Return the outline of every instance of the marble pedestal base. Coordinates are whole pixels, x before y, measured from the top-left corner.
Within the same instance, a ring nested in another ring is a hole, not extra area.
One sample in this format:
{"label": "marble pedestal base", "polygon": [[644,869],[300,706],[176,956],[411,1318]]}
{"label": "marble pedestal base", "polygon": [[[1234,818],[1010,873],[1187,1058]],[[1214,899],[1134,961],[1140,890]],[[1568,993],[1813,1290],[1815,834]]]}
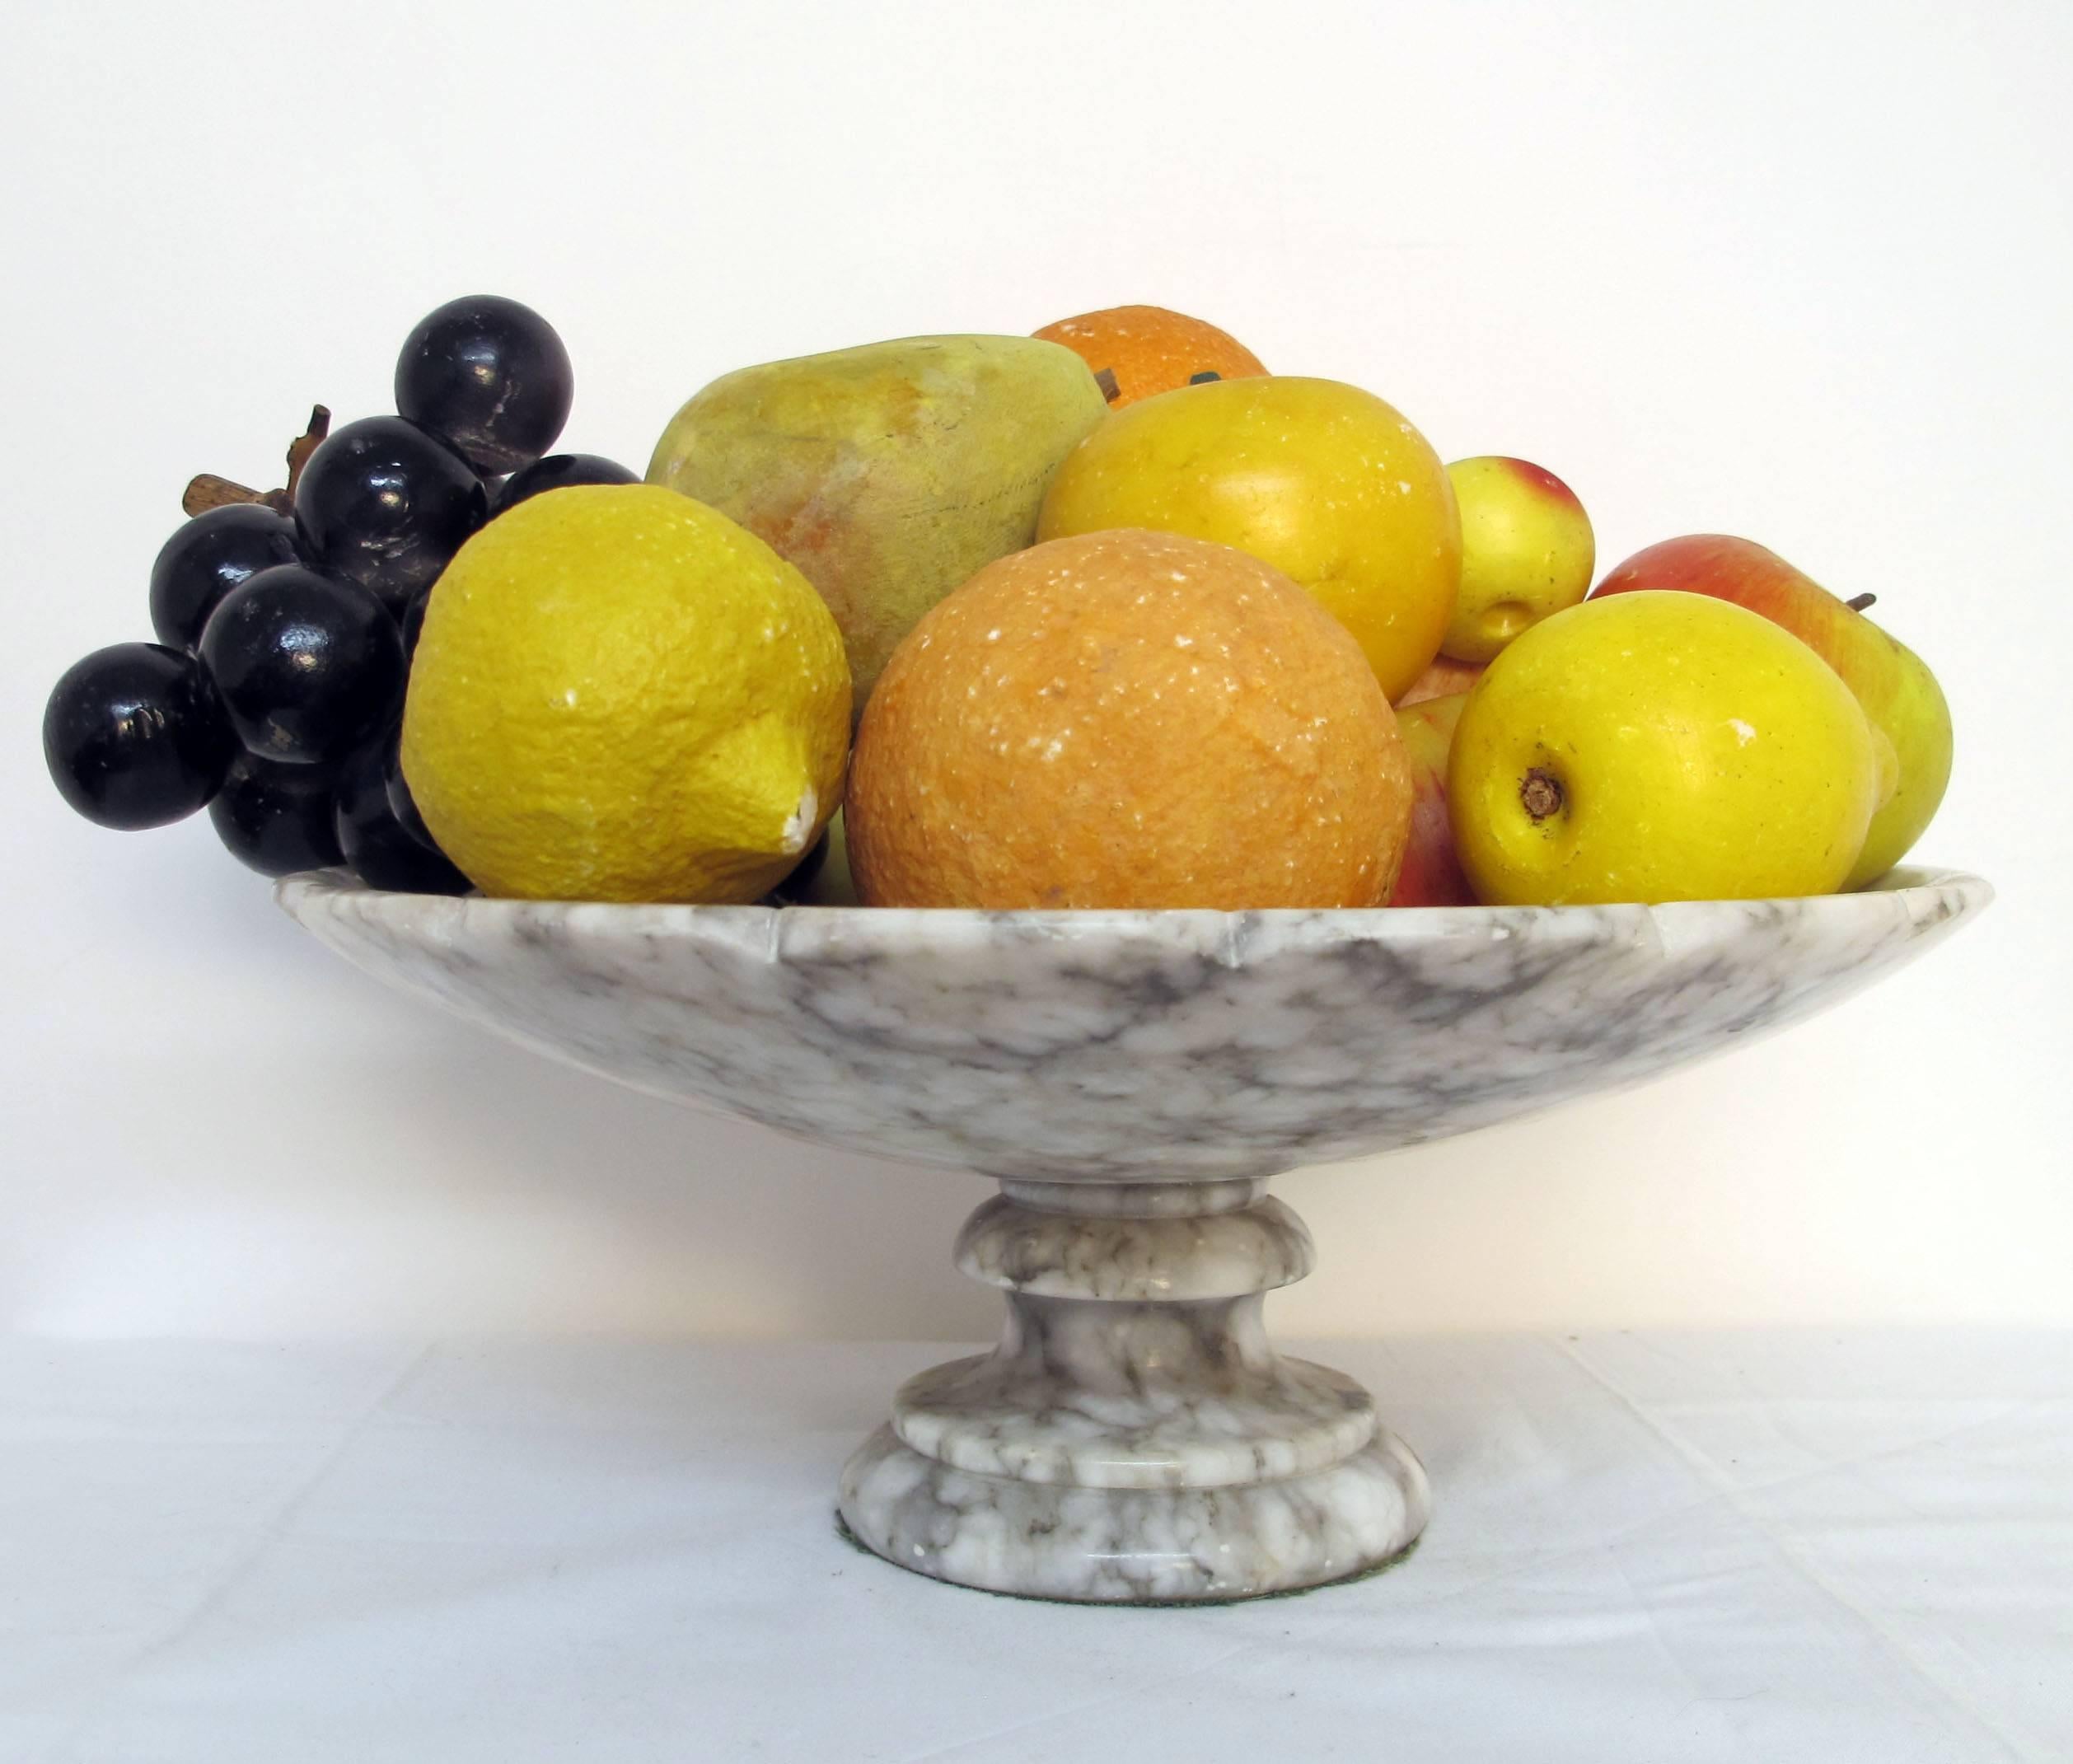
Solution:
{"label": "marble pedestal base", "polygon": [[1427,1515],[1426,1481],[1410,1450],[1379,1425],[1370,1397],[1343,1374],[1276,1355],[1263,1328],[1264,1294],[1309,1272],[1313,1247],[1301,1221],[1254,1181],[1105,1186],[1009,1181],[967,1222],[957,1247],[960,1269],[1008,1295],[1004,1334],[994,1353],[932,1368],[901,1388],[891,1419],[851,1458],[842,1475],[840,1513],[854,1536],[887,1560],[928,1575],[992,1591],[1061,1600],[1125,1603],[1230,1600],[1303,1588],[1360,1574],[1397,1556],[1416,1538]]}

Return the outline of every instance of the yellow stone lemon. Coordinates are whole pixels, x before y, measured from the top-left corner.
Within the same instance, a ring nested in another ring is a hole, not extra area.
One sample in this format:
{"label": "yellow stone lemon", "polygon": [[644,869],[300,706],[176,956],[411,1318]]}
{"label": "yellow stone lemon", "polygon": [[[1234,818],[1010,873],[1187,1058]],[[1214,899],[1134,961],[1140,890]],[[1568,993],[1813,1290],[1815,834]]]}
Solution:
{"label": "yellow stone lemon", "polygon": [[766,893],[808,850],[840,801],[849,727],[850,682],[840,629],[811,583],[762,541],[712,508],[659,486],[572,486],[523,501],[469,539],[435,585],[413,665],[401,737],[402,770],[428,828],[449,857],[484,893],[535,899],[744,903]]}
{"label": "yellow stone lemon", "polygon": [[1647,591],[1570,607],[1527,630],[1499,653],[1472,691],[1456,730],[1447,773],[1449,809],[1459,859],[1478,898],[1490,904],[1541,905],[1808,896],[1839,890],[1856,861],[1874,812],[1894,781],[1858,701],[1835,671],[1804,642],[1757,613],[1697,594]]}
{"label": "yellow stone lemon", "polygon": [[1387,697],[1397,699],[1434,660],[1454,606],[1461,575],[1462,536],[1453,492],[1439,456],[1408,421],[1383,400],[1342,382],[1294,376],[1214,381],[1161,393],[1118,410],[1066,455],[1047,491],[1037,531],[1040,540],[1116,528],[1149,528],[1216,541],[1246,552],[1294,579],[1353,634]]}

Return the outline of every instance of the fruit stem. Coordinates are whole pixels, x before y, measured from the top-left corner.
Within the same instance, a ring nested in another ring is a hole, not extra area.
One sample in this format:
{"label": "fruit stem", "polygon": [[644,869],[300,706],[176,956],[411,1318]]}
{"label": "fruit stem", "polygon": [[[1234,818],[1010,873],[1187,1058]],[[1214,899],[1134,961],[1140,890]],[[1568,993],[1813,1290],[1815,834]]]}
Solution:
{"label": "fruit stem", "polygon": [[327,406],[314,404],[305,432],[289,444],[285,457],[289,470],[284,496],[291,507],[304,469],[317,448],[328,436],[332,415]]}
{"label": "fruit stem", "polygon": [[1565,799],[1560,781],[1551,774],[1537,766],[1528,771],[1520,787],[1520,800],[1529,816],[1537,825],[1561,811]]}
{"label": "fruit stem", "polygon": [[1854,611],[1862,612],[1875,603],[1878,597],[1875,593],[1869,592],[1857,595],[1846,601],[1846,607]]}
{"label": "fruit stem", "polygon": [[183,512],[191,517],[219,507],[266,501],[264,494],[213,474],[203,473],[192,479],[183,494],[181,503]]}
{"label": "fruit stem", "polygon": [[191,480],[182,496],[182,510],[191,517],[216,508],[243,503],[258,503],[283,515],[292,515],[293,497],[307,461],[330,433],[330,413],[326,406],[314,405],[306,431],[290,443],[285,456],[290,470],[285,489],[261,492],[213,474],[200,473]]}

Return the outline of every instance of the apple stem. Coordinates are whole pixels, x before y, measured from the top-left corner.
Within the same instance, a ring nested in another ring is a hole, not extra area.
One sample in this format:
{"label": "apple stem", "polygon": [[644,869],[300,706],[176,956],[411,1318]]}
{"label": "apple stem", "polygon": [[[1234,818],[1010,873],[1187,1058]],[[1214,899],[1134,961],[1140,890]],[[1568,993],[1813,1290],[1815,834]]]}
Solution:
{"label": "apple stem", "polygon": [[1856,596],[1846,601],[1846,607],[1854,611],[1862,612],[1875,603],[1878,597],[1875,593],[1867,592]]}
{"label": "apple stem", "polygon": [[326,406],[316,405],[304,433],[290,443],[285,456],[290,470],[285,489],[261,492],[213,474],[204,473],[193,477],[182,496],[182,510],[191,517],[216,508],[242,503],[257,503],[284,515],[292,515],[295,493],[307,461],[328,435],[331,414]]}
{"label": "apple stem", "polygon": [[1536,766],[1528,771],[1520,787],[1520,801],[1531,818],[1537,825],[1561,811],[1565,802],[1565,795],[1559,780],[1553,774]]}

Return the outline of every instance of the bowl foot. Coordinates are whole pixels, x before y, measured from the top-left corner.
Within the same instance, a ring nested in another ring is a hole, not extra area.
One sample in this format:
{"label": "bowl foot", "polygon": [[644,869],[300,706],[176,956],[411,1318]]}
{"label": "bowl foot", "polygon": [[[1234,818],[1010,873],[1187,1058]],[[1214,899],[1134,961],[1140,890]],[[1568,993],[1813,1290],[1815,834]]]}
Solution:
{"label": "bowl foot", "polygon": [[1254,1181],[1121,1188],[1008,1183],[969,1221],[957,1246],[962,1270],[1005,1291],[1008,1316],[997,1350],[923,1372],[898,1392],[892,1418],[854,1455],[843,1472],[840,1513],[854,1538],[901,1567],[996,1593],[1069,1601],[1144,1603],[1225,1601],[1291,1591],[1364,1574],[1398,1556],[1416,1539],[1427,1516],[1425,1476],[1406,1446],[1379,1425],[1369,1394],[1344,1374],[1275,1353],[1261,1320],[1264,1293],[1307,1274],[1313,1251],[1300,1221]]}
{"label": "bowl foot", "polygon": [[915,1452],[887,1424],[852,1457],[844,1473],[840,1513],[852,1537],[887,1560],[931,1577],[995,1593],[1066,1602],[1149,1603],[1229,1602],[1305,1589],[1363,1574],[1396,1559],[1417,1539],[1427,1514],[1425,1472],[1403,1443],[1384,1429],[1346,1460],[1308,1476],[1214,1489],[1126,1490],[1032,1483],[955,1469]]}

